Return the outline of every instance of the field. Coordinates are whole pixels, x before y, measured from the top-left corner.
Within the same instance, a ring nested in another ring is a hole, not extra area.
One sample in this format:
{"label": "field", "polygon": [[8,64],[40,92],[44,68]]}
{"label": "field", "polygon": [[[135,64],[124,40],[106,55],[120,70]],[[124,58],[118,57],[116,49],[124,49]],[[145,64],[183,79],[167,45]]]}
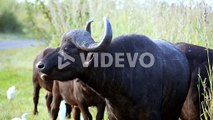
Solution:
{"label": "field", "polygon": [[23,38],[26,39],[26,37],[24,35],[20,34],[16,34],[4,33],[0,33],[0,41],[4,41],[13,40],[23,40]]}
{"label": "field", "polygon": [[[41,93],[39,107],[39,112],[40,112],[39,116],[35,116],[35,118],[32,114],[33,108],[32,94],[33,96],[33,89],[31,75],[32,77],[32,62],[34,58],[35,54],[37,54],[40,50],[44,48],[44,46],[42,47],[29,47],[17,49],[3,50],[1,50],[0,58],[1,56],[0,65],[0,92],[0,98],[0,112],[1,110],[0,119],[3,120],[8,120],[15,117],[21,117],[22,114],[26,112],[29,113],[29,119],[46,120],[48,119],[48,115],[47,111],[45,107],[45,103],[44,99],[45,91],[42,90]],[[14,100],[10,101],[7,99],[6,95],[7,89],[14,85],[16,88],[16,94]]]}

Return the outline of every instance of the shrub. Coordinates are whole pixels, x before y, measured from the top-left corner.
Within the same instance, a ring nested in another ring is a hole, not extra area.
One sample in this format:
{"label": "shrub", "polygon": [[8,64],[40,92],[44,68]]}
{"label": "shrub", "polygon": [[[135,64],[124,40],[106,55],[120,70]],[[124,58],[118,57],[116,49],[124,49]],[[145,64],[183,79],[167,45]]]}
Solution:
{"label": "shrub", "polygon": [[13,13],[9,11],[5,11],[1,14],[0,15],[0,32],[5,32],[3,33],[8,32],[21,32],[22,28],[22,26],[17,20]]}

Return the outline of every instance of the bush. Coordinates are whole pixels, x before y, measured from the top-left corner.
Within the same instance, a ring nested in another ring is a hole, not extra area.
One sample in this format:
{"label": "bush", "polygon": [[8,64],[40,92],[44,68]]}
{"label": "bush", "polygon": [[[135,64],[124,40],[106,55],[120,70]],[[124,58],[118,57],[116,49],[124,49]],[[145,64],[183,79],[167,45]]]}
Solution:
{"label": "bush", "polygon": [[8,32],[21,32],[22,28],[21,24],[19,23],[13,13],[8,11],[4,11],[0,16],[0,32],[5,32],[3,33]]}
{"label": "bush", "polygon": [[89,6],[88,2],[85,2],[88,0],[84,0],[76,1],[77,0],[65,1],[61,2],[53,0],[54,1],[48,1],[48,4],[45,4],[43,0],[38,0],[34,3],[28,2],[26,2],[26,7],[28,18],[28,20],[31,25],[31,27],[26,31],[34,31],[30,33],[33,33],[35,37],[40,37],[40,39],[44,39],[48,41],[51,45],[56,46],[58,45],[62,34],[72,28],[78,28],[83,26],[87,20],[89,20]]}

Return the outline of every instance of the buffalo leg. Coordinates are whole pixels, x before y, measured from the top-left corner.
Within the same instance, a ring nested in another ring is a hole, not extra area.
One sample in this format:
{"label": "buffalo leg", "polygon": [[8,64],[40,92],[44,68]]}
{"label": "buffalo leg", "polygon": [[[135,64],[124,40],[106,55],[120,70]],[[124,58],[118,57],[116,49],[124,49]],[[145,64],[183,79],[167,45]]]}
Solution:
{"label": "buffalo leg", "polygon": [[103,120],[104,116],[104,112],[106,104],[105,105],[105,101],[104,101],[97,106],[97,111],[96,120]]}
{"label": "buffalo leg", "polygon": [[49,114],[51,110],[51,105],[53,97],[52,93],[48,92],[46,95],[46,104]]}
{"label": "buffalo leg", "polygon": [[84,120],[92,120],[92,116],[89,111],[88,109],[88,105],[87,107],[86,104],[83,102],[80,103],[82,104],[78,104],[79,107],[82,114],[83,114]]}
{"label": "buffalo leg", "polygon": [[79,107],[75,106],[73,106],[73,110],[72,111],[74,120],[80,120],[80,111]]}
{"label": "buffalo leg", "polygon": [[53,97],[53,100],[51,104],[51,114],[52,120],[56,120],[58,116],[59,109],[61,100],[62,100],[62,98],[58,96],[59,97]]}
{"label": "buffalo leg", "polygon": [[65,102],[66,108],[66,116],[67,118],[71,118],[71,116],[72,106],[66,103]]}
{"label": "buffalo leg", "polygon": [[62,100],[62,98],[59,91],[59,87],[57,83],[55,81],[53,87],[52,92],[53,96],[53,100],[51,104],[51,114],[52,120],[56,120],[58,116],[59,109],[60,105],[60,103]]}
{"label": "buffalo leg", "polygon": [[34,105],[34,110],[33,114],[35,115],[38,114],[37,105],[38,105],[39,97],[39,92],[41,87],[40,86],[37,82],[36,84],[35,82],[34,87],[33,99]]}

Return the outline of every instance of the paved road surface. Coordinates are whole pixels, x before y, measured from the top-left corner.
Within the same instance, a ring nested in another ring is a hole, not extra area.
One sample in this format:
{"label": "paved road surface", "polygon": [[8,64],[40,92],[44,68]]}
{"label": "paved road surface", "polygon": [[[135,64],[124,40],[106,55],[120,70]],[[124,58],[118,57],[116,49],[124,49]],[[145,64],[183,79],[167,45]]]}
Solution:
{"label": "paved road surface", "polygon": [[14,41],[0,41],[0,50],[7,49],[15,48],[19,48],[31,46],[35,46],[41,44],[42,44],[42,42],[34,40],[18,40]]}

